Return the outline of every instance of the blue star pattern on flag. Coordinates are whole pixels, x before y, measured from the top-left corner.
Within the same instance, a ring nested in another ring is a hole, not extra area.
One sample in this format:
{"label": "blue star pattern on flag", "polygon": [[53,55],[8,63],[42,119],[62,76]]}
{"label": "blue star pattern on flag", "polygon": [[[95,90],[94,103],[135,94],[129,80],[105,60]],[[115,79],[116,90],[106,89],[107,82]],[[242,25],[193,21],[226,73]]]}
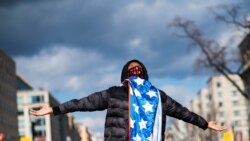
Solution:
{"label": "blue star pattern on flag", "polygon": [[160,141],[161,139],[161,112],[162,112],[160,99],[160,95],[158,89],[152,85],[149,81],[133,76],[126,80],[129,82],[130,102],[130,140],[133,141]]}

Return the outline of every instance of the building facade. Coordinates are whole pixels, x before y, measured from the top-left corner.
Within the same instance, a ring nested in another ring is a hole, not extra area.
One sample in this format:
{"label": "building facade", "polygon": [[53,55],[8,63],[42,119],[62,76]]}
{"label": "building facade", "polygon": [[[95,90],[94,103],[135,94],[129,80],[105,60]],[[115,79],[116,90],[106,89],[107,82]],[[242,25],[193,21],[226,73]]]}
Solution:
{"label": "building facade", "polygon": [[190,139],[192,138],[190,137],[187,138],[188,133],[187,132],[187,125],[184,121],[173,119],[175,118],[171,118],[171,123],[170,127],[166,129],[165,134],[165,141],[194,141]]}
{"label": "building facade", "polygon": [[83,123],[78,123],[78,128],[80,133],[81,139],[81,141],[91,141],[91,135],[87,127],[82,124]]}
{"label": "building facade", "polygon": [[6,54],[0,49],[0,133],[4,135],[5,140],[9,140],[13,141],[18,140],[18,133],[17,120],[17,116],[16,91],[16,66],[14,61]]}
{"label": "building facade", "polygon": [[[238,91],[236,87],[235,87],[223,76],[217,76],[211,78],[208,84],[209,93],[213,95],[212,96],[214,104],[212,105],[214,118],[213,116],[212,118],[216,121],[222,125],[225,126],[229,127],[230,131],[235,135],[240,134],[242,135],[242,140],[245,141],[249,141],[249,128],[248,111],[248,107],[249,101]],[[238,86],[242,89],[244,89],[244,83],[243,83],[241,78],[237,75],[230,75],[230,77]],[[220,138],[219,134],[218,136],[217,134],[218,138]]]}
{"label": "building facade", "polygon": [[54,104],[57,104],[58,102],[52,98],[51,99],[50,93],[46,90],[18,90],[17,96],[18,96],[17,102],[18,104],[18,119],[19,135],[22,137],[30,138],[31,139],[45,141],[52,141],[56,140],[61,141],[60,126],[60,121],[58,117],[52,117],[51,115],[41,116],[33,116],[29,114],[29,110],[32,109],[37,109],[41,106],[50,106]]}
{"label": "building facade", "polygon": [[[220,75],[216,76],[210,78],[208,82],[206,87],[200,90],[195,98],[194,97],[187,107],[191,111],[195,112],[203,117],[208,121],[215,121],[219,124],[226,127],[230,133],[233,133],[234,137],[237,138],[237,141],[249,141],[249,130],[248,109],[249,101],[239,92],[237,90],[224,76]],[[217,132],[210,130],[204,130],[197,127],[191,124],[186,124],[187,131],[188,135],[186,137],[187,140],[194,141],[223,141],[224,136],[223,132]],[[244,85],[241,79],[238,75],[230,75],[230,78],[234,80],[242,89],[244,89]]]}
{"label": "building facade", "polygon": [[[211,108],[210,108],[213,103],[212,102],[212,98],[210,94],[208,93],[208,89],[206,88],[204,88],[200,90],[195,98],[193,98],[187,107],[189,110],[194,112],[201,116],[208,121],[212,120],[211,119]],[[211,132],[208,130],[204,130],[198,127],[191,124],[186,124],[188,129],[186,130],[188,130],[190,141],[203,141],[207,140],[207,141],[211,140],[212,141],[214,139],[211,139]]]}
{"label": "building facade", "polygon": [[62,137],[63,139],[61,140],[66,141],[81,141],[81,134],[79,128],[77,123],[76,125],[75,118],[70,114],[65,114],[67,115],[62,115],[58,116],[60,119],[60,132],[61,132],[63,136]]}
{"label": "building facade", "polygon": [[[249,130],[248,111],[248,107],[249,101],[243,96],[240,93],[235,86],[231,85],[233,84],[227,80],[224,76],[220,75],[219,76],[215,76],[210,78],[208,82],[207,89],[207,94],[205,92],[204,95],[209,95],[208,96],[209,101],[210,99],[209,105],[206,107],[210,110],[204,112],[204,109],[202,109],[203,113],[208,115],[207,117],[204,115],[208,120],[216,121],[219,124],[227,127],[229,131],[233,133],[235,137],[237,136],[241,136],[242,140],[243,141],[249,141]],[[209,135],[210,136],[210,140],[214,140],[223,141],[223,134],[219,132],[213,132],[211,131]],[[244,89],[244,84],[241,79],[238,75],[230,75],[229,77],[242,89]],[[201,100],[200,103],[204,103],[204,100]]]}
{"label": "building facade", "polygon": [[67,127],[68,131],[67,131],[68,133],[67,138],[69,138],[73,141],[81,141],[81,137],[79,129],[79,126],[80,125],[76,124],[75,119],[71,114],[67,114],[68,122],[68,129]]}
{"label": "building facade", "polygon": [[46,106],[50,107],[57,106],[59,103],[50,93],[48,90],[40,89],[33,89],[24,79],[17,75],[17,86],[18,90],[17,92],[18,114],[18,124],[19,134],[22,139],[37,141],[81,141],[80,135],[78,129],[75,125],[74,117],[70,115],[65,115],[55,116],[51,115],[41,116],[33,116],[29,114],[29,109],[37,109],[41,106]]}

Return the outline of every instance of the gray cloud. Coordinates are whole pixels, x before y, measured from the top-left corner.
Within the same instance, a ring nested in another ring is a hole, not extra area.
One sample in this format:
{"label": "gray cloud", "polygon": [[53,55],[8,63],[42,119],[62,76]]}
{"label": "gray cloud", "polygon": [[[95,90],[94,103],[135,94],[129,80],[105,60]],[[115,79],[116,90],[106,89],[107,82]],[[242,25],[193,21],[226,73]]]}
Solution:
{"label": "gray cloud", "polygon": [[2,39],[0,43],[2,47],[14,55],[22,55],[33,54],[42,49],[54,44],[63,44],[76,46],[98,50],[103,50],[104,47],[107,52],[115,51],[119,49],[119,45],[116,38],[120,36],[110,34],[113,32],[111,18],[115,8],[115,4],[111,6],[103,3],[80,1],[59,1],[54,2],[44,2],[39,4],[29,3],[22,3],[10,8],[0,8],[1,18],[6,22],[2,22],[0,28],[1,33],[0,38]]}
{"label": "gray cloud", "polygon": [[[157,77],[166,76],[166,75],[178,78],[182,78],[192,74],[192,63],[195,58],[189,58],[186,47],[186,41],[175,37],[171,34],[170,30],[166,28],[167,24],[177,15],[196,20],[200,25],[206,27],[210,32],[214,31],[210,35],[216,34],[216,28],[221,28],[218,26],[208,26],[211,22],[211,15],[205,8],[224,2],[219,2],[212,0],[205,3],[197,1],[197,3],[188,3],[180,1],[175,2],[159,1],[111,1],[97,1],[99,0],[85,1],[80,0],[70,1],[64,0],[60,1],[56,0],[50,1],[46,0],[42,1],[33,1],[27,0],[25,1],[4,1],[0,7],[0,17],[2,21],[0,24],[0,46],[13,57],[20,56],[31,56],[37,54],[44,49],[51,48],[55,46],[60,45],[70,48],[81,48],[87,51],[93,51],[114,62],[109,63],[123,63],[132,58],[137,58],[143,61],[148,67],[150,73]],[[184,57],[188,58],[185,69],[174,70],[171,66],[178,63],[177,61]],[[182,12],[183,7],[186,11]],[[191,53],[196,52],[194,49]]]}

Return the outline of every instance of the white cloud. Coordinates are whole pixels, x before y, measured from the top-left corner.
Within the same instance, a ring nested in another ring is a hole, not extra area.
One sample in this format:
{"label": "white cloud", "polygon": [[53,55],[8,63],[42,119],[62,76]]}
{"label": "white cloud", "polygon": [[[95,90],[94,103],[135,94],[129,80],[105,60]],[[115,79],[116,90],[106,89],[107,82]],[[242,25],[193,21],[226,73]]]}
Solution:
{"label": "white cloud", "polygon": [[181,56],[177,59],[172,62],[168,67],[170,70],[174,70],[176,71],[180,70],[184,70],[188,68],[192,68],[195,66],[193,66],[196,59],[197,59],[199,52],[197,51],[194,51],[190,52],[186,54],[184,55],[186,56]]}
{"label": "white cloud", "polygon": [[75,90],[79,89],[83,86],[81,80],[80,81],[79,77],[76,76],[72,76],[66,83],[66,87],[75,89]]}
{"label": "white cloud", "polygon": [[171,76],[163,78],[155,78],[152,80],[153,84],[163,91],[168,95],[183,105],[187,105],[190,101],[192,99],[196,96],[198,91],[202,88],[206,86],[206,81],[207,81],[209,76],[189,76],[182,79],[179,79],[171,78]]}
{"label": "white cloud", "polygon": [[219,32],[217,36],[217,40],[220,44],[221,46],[225,46],[233,48],[237,48],[239,44],[242,40],[244,37],[244,31],[242,29],[236,28],[232,26],[227,25],[227,26],[225,25],[226,29],[222,32]]}
{"label": "white cloud", "polygon": [[[113,18],[113,21],[118,24],[123,23],[128,20],[132,21],[136,21],[141,20],[145,24],[141,26],[150,25],[156,27],[157,27],[158,23],[162,22],[162,21],[166,22],[168,20],[172,20],[173,17],[178,16],[182,16],[182,17],[194,19],[195,21],[199,20],[199,21],[207,19],[208,15],[212,15],[208,12],[207,8],[218,5],[219,4],[223,4],[231,2],[236,3],[232,0],[231,1],[225,0],[221,1],[213,0],[206,1],[206,2],[198,0],[190,2],[191,1],[168,1],[160,0],[158,1],[149,2],[141,1],[134,1],[125,6],[120,8],[120,11],[116,12],[116,13]],[[150,29],[145,29],[148,30],[152,30]]]}
{"label": "white cloud", "polygon": [[183,105],[185,105],[192,99],[195,94],[195,92],[191,89],[187,87],[182,86],[170,85],[166,85],[162,87],[163,92],[164,91],[171,97]]}
{"label": "white cloud", "polygon": [[36,88],[41,87],[54,91],[55,90],[63,90],[78,91],[84,93],[92,91],[96,91],[103,87],[119,82],[119,79],[114,80],[117,74],[115,64],[108,63],[110,60],[104,59],[101,55],[96,52],[81,49],[66,47],[59,46],[55,46],[50,49],[46,49],[35,55],[30,57],[20,57],[14,58],[17,64],[17,68],[18,72],[26,78],[30,83],[30,84]]}
{"label": "white cloud", "polygon": [[137,48],[141,43],[141,39],[140,38],[136,38],[132,40],[129,42],[129,45],[134,48]]}

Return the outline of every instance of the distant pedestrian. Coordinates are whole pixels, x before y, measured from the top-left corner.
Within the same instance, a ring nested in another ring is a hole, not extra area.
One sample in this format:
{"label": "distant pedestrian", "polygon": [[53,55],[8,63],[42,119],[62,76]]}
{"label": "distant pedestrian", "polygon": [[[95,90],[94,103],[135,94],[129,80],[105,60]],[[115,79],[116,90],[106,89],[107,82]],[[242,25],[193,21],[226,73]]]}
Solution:
{"label": "distant pedestrian", "polygon": [[74,99],[64,103],[55,107],[43,107],[39,110],[31,110],[31,114],[38,116],[42,115],[51,114],[58,115],[78,111],[99,111],[107,109],[104,135],[105,141],[164,141],[164,136],[166,121],[166,116],[170,116],[195,125],[205,130],[208,128],[218,131],[226,130],[225,128],[216,124],[215,122],[208,122],[200,116],[190,111],[174,100],[162,91],[154,86],[148,81],[149,79],[147,71],[144,65],[139,60],[132,60],[127,62],[123,68],[121,75],[121,86],[114,86],[102,91],[96,92],[86,97],[79,99]]}

